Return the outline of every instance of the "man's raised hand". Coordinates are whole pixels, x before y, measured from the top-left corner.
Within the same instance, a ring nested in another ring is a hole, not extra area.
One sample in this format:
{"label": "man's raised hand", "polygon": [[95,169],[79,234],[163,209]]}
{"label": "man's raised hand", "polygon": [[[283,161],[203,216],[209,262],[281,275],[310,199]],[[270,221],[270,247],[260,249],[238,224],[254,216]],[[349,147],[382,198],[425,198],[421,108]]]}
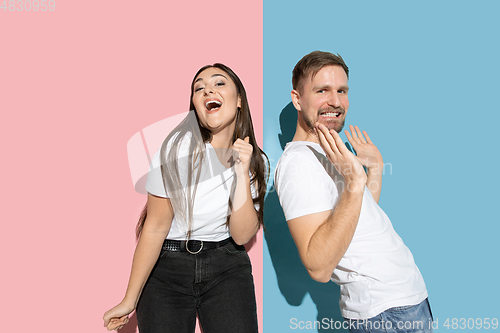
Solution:
{"label": "man's raised hand", "polygon": [[373,143],[365,130],[361,132],[358,126],[349,125],[350,132],[346,130],[344,131],[349,141],[353,147],[357,154],[358,161],[369,170],[378,171],[382,171],[383,165],[383,160],[381,154],[378,149]]}
{"label": "man's raised hand", "polygon": [[363,192],[367,179],[366,173],[364,171],[363,166],[354,154],[349,151],[336,131],[330,130],[322,124],[316,123],[316,130],[320,145],[326,153],[327,157],[332,164],[343,177],[346,182],[346,189],[350,192]]}

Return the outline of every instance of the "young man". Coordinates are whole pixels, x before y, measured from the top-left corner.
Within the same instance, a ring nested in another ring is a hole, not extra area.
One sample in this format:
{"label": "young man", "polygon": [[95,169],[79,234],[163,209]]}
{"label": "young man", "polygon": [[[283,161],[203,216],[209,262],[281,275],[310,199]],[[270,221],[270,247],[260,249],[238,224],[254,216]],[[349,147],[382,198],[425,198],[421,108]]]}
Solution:
{"label": "young man", "polygon": [[340,308],[351,332],[379,331],[432,332],[432,319],[425,284],[411,253],[394,230],[387,216],[378,205],[381,189],[383,162],[381,154],[365,132],[350,126],[350,132],[344,131],[358,156],[353,155],[342,141],[338,133],[342,130],[349,106],[348,93],[348,68],[341,57],[330,53],[315,51],[303,57],[294,68],[292,81],[293,87],[291,94],[293,104],[298,111],[297,129],[292,142],[288,143],[276,167],[275,182],[278,195],[292,236],[296,244],[302,261],[312,278],[321,282],[333,281],[341,286]]}

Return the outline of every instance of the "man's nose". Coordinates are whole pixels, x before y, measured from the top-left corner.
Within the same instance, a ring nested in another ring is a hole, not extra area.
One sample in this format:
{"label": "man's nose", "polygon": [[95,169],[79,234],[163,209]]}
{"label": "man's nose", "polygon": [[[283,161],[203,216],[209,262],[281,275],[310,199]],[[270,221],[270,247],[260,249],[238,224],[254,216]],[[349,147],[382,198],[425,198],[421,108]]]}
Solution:
{"label": "man's nose", "polygon": [[341,106],[340,99],[338,93],[335,92],[331,94],[328,103],[335,108],[339,108]]}

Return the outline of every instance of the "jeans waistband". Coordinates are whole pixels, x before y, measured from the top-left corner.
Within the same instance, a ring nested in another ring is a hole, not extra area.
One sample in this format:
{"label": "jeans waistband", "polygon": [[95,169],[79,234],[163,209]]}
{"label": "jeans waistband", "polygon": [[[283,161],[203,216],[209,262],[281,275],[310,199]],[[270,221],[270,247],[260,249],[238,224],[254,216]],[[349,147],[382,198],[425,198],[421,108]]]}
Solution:
{"label": "jeans waistband", "polygon": [[194,240],[181,241],[177,240],[170,240],[166,239],[163,244],[162,249],[166,251],[188,252],[192,254],[196,254],[201,251],[213,249],[221,247],[231,242],[234,243],[233,239],[230,237],[226,239],[218,242]]}

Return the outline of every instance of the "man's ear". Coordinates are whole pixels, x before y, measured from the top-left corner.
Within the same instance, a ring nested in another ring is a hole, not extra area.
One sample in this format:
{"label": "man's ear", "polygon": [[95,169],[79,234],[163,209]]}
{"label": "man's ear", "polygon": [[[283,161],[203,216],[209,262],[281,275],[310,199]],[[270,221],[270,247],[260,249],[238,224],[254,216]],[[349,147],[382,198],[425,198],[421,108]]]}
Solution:
{"label": "man's ear", "polygon": [[291,96],[292,102],[297,111],[301,111],[300,102],[300,95],[298,91],[294,89],[294,90],[291,91]]}

